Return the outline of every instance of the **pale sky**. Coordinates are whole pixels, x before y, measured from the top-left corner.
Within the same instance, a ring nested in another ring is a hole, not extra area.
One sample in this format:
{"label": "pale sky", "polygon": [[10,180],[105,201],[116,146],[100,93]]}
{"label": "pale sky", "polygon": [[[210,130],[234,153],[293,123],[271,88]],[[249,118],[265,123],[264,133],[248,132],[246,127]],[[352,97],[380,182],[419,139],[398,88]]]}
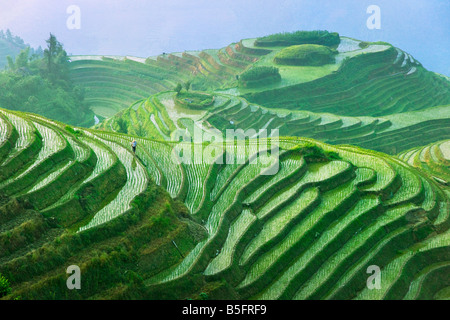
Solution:
{"label": "pale sky", "polygon": [[[383,40],[401,48],[411,54],[430,70],[450,76],[450,46],[448,33],[450,29],[450,0],[220,0],[127,0],[0,0],[0,29],[9,29],[34,47],[44,44],[51,31],[63,43],[67,52],[73,54],[130,55],[145,57],[168,52],[220,48],[244,38],[256,37],[279,32],[302,30],[326,30],[338,32],[342,35],[369,41]],[[371,4],[381,8],[381,30],[369,30],[365,24],[370,15],[366,11]],[[81,29],[69,30],[65,23],[70,15],[66,11],[71,4],[80,7]]]}

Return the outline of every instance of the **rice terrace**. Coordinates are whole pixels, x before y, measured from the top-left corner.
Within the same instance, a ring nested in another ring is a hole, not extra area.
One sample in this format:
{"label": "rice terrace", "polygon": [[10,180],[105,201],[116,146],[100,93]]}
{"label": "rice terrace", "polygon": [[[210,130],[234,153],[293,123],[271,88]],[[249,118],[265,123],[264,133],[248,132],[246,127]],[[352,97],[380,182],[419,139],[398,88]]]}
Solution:
{"label": "rice terrace", "polygon": [[[4,52],[4,48],[21,47],[17,37],[0,33],[0,57],[5,69],[0,74],[0,299],[164,299],[303,300],[308,299],[421,300],[450,299],[450,78],[426,69],[413,55],[390,43],[358,40],[333,31],[295,31],[239,40],[222,48],[168,53],[143,58],[111,55],[69,55],[53,34],[42,52],[25,48]],[[67,290],[68,267],[76,265],[81,271],[82,290]],[[381,285],[375,289],[367,283],[374,265],[381,273]]]}

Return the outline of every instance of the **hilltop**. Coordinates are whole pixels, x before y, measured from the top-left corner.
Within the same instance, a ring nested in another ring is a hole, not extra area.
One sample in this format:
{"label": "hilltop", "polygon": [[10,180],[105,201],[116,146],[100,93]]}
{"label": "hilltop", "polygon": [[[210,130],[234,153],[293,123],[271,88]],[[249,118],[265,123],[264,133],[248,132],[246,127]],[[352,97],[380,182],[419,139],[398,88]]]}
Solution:
{"label": "hilltop", "polygon": [[[428,71],[408,53],[387,43],[381,42],[370,43],[341,36],[338,44],[334,43],[330,50],[335,50],[332,62],[317,66],[309,65],[294,66],[277,64],[274,60],[279,53],[290,47],[282,46],[266,46],[256,45],[258,39],[245,39],[220,49],[174,53],[145,58],[102,56],[73,56],[71,66],[72,79],[79,85],[86,88],[86,99],[95,113],[102,118],[108,118],[120,111],[159,92],[173,90],[178,83],[191,82],[191,89],[195,91],[205,91],[231,95],[244,98],[250,102],[270,108],[296,111],[303,110],[319,113],[331,113],[343,116],[366,116],[377,117],[406,112],[421,110],[450,103],[450,83],[446,77]],[[239,85],[239,78],[253,69],[262,67],[277,68],[279,75],[279,81],[257,81],[250,87]]]}

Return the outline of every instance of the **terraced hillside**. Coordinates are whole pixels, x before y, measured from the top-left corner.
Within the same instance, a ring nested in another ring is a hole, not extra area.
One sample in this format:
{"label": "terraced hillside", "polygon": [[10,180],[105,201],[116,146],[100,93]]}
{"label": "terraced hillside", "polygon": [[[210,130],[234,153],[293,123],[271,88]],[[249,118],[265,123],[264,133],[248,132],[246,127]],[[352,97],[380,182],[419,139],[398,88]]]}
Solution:
{"label": "terraced hillside", "polygon": [[[224,94],[216,94],[214,104],[203,110],[193,110],[176,104],[176,95],[172,92],[164,92],[152,96],[126,109],[100,124],[97,128],[108,131],[122,132],[162,140],[171,140],[175,131],[183,131],[188,130],[193,137],[194,126],[205,132],[210,132],[215,129],[224,132],[228,129],[241,129],[248,132],[255,130],[255,135],[260,129],[271,130],[278,129],[281,136],[295,136],[312,138],[331,144],[350,144],[391,154],[395,154],[415,146],[443,139],[450,138],[450,105],[439,106],[422,110],[395,114],[381,117],[359,117],[341,116],[329,113],[315,113],[307,111],[292,111],[280,109],[273,109],[250,103],[246,99]],[[119,127],[121,121],[124,128]]]}
{"label": "terraced hillside", "polygon": [[172,90],[177,84],[192,80],[192,88],[196,90],[210,90],[220,88],[227,83],[235,80],[236,75],[240,73],[248,66],[259,58],[259,54],[245,53],[236,43],[219,50],[208,50],[196,52],[189,52],[166,54],[147,58],[104,56],[71,56],[71,70],[73,79],[77,84],[86,88],[86,101],[90,103],[92,110],[98,115],[108,118],[139,100],[146,99],[150,95],[161,91]]}
{"label": "terraced hillside", "polygon": [[[298,67],[292,67],[291,74],[294,79],[304,75],[314,77],[300,83],[293,81],[285,85],[279,85],[249,92],[242,92],[241,95],[251,102],[263,105],[267,107],[294,110],[305,110],[316,112],[334,113],[343,116],[384,116],[397,113],[420,110],[436,106],[450,104],[450,83],[447,78],[428,71],[416,60],[409,54],[386,43],[380,44],[374,43],[363,49],[359,47],[358,42],[352,44],[350,40],[342,43],[335,64],[325,65],[322,69],[329,68],[318,75],[309,66],[305,71]],[[254,65],[271,64],[271,55],[267,55]],[[287,75],[283,76],[283,70],[280,70],[282,78],[287,79]]]}
{"label": "terraced hillside", "polygon": [[[149,180],[148,170],[126,147],[86,130],[74,131],[63,124],[34,115],[0,110],[1,145],[0,228],[0,272],[11,280],[14,295],[26,299],[85,298],[99,296],[113,296],[137,284],[146,272],[151,273],[177,262],[181,257],[178,250],[190,250],[205,232],[184,213],[185,218],[180,218],[186,210],[182,204],[174,200],[162,189]],[[80,265],[86,277],[86,284],[91,283],[81,295],[65,290],[66,268],[72,264]],[[140,271],[134,267],[140,263]],[[104,278],[97,276],[102,271]],[[172,245],[175,240],[178,248]]]}
{"label": "terraced hillside", "polygon": [[[265,45],[256,39],[246,39],[219,50],[209,50],[179,54],[167,54],[147,59],[144,67],[144,59],[112,57],[94,61],[102,71],[120,65],[130,78],[126,83],[132,84],[137,79],[147,89],[134,96],[135,88],[128,89],[124,87],[109,94],[104,88],[110,80],[98,86],[98,92],[109,96],[104,99],[96,96],[97,85],[86,82],[87,87],[92,89],[92,101],[97,101],[98,113],[107,118],[95,128],[102,130],[125,133],[160,140],[170,140],[184,131],[192,133],[197,129],[208,134],[229,129],[278,129],[281,135],[313,138],[333,145],[350,144],[395,155],[410,148],[450,138],[449,123],[450,83],[448,78],[428,71],[408,53],[387,43],[381,42],[369,43],[341,36],[334,57],[335,62],[318,66],[277,65],[273,60],[286,46]],[[210,95],[214,95],[214,105],[194,110],[177,103],[173,90],[176,84],[193,79],[192,91],[197,92],[206,86]],[[277,67],[277,81],[259,81],[264,84],[249,87],[239,86],[239,76],[254,68],[268,69]],[[160,70],[164,83],[163,88],[148,84],[135,74],[147,70]],[[95,68],[91,70],[87,60],[73,61],[73,70],[75,75],[86,67],[87,79],[97,72]],[[130,96],[111,108],[101,103],[120,93],[122,89]],[[208,62],[216,67],[203,69],[195,63],[199,58],[203,67]],[[163,70],[176,70],[176,79],[164,74]],[[124,78],[117,69],[114,81],[119,82]],[[219,73],[223,78],[212,79]],[[81,85],[85,78],[79,78]]]}
{"label": "terraced hillside", "polygon": [[273,109],[260,106],[249,102],[244,99],[234,99],[234,103],[230,103],[223,107],[211,110],[203,119],[221,131],[238,128],[245,130],[262,128],[267,130],[278,129],[283,136],[296,136],[314,138],[332,144],[349,144],[393,154],[415,146],[450,137],[450,105],[427,108],[423,110],[400,113],[379,117],[364,116],[360,117],[342,116],[330,113],[316,113],[305,111],[288,111],[281,109]]}
{"label": "terraced hillside", "polygon": [[[244,97],[250,102],[271,108],[293,110],[305,110],[317,113],[331,113],[343,116],[368,116],[377,117],[406,112],[421,110],[450,103],[450,83],[446,77],[428,71],[408,53],[387,43],[369,43],[341,36],[334,62],[319,66],[304,66],[276,65],[274,57],[287,46],[272,46],[266,47],[254,46],[258,39],[246,39],[218,50],[209,50],[168,54],[146,58],[126,57],[72,56],[72,76],[76,83],[87,89],[87,100],[96,114],[108,118],[133,104],[161,91],[172,90],[179,83],[191,80],[193,90],[215,90],[221,93]],[[275,67],[279,69],[281,80],[274,83],[250,88],[239,87],[237,80],[240,74],[253,67]]]}
{"label": "terraced hillside", "polygon": [[[63,124],[34,115],[0,110],[1,205],[0,210],[0,272],[12,283],[12,292],[6,299],[19,296],[23,299],[92,298],[198,298],[201,292],[212,298],[243,299],[342,299],[361,298],[429,299],[447,297],[450,283],[449,197],[438,182],[395,157],[353,146],[333,146],[308,138],[252,139],[246,143],[216,144],[176,143],[139,138],[136,156],[131,152],[130,143],[135,137],[112,132],[67,127]],[[82,270],[84,290],[66,290],[66,267],[78,264]],[[367,267],[378,265],[382,271],[382,290],[366,290]]]}
{"label": "terraced hillside", "polygon": [[398,155],[400,159],[417,168],[429,174],[439,183],[445,188],[450,186],[450,140],[445,140],[432,143],[426,146],[416,147],[403,152]]}
{"label": "terraced hillside", "polygon": [[222,95],[218,96],[214,96],[214,101],[212,105],[206,109],[191,109],[177,103],[177,97],[173,91],[167,91],[150,96],[144,100],[140,101],[115,115],[115,116],[105,120],[95,127],[95,128],[107,131],[126,133],[143,137],[148,137],[153,139],[170,141],[173,134],[180,130],[184,132],[187,129],[192,132],[194,127],[207,116],[209,108],[219,108],[228,104],[236,98]]}

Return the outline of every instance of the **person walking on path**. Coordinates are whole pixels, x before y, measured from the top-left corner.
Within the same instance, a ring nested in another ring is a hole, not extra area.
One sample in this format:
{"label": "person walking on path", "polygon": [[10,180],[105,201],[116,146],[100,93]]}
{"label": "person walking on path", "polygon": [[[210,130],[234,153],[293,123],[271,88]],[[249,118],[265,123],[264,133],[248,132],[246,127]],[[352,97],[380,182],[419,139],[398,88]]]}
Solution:
{"label": "person walking on path", "polygon": [[137,142],[138,141],[134,140],[133,141],[131,144],[133,152],[134,153],[136,153],[136,150]]}

